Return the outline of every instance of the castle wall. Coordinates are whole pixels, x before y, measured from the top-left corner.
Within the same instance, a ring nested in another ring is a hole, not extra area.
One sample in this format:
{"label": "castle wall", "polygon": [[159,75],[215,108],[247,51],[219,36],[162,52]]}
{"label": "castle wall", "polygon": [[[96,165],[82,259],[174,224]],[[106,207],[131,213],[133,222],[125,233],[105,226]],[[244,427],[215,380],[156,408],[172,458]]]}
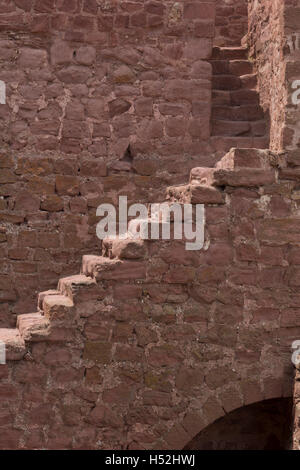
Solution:
{"label": "castle wall", "polygon": [[293,163],[295,167],[300,166],[300,155],[299,151],[300,139],[300,124],[299,93],[296,94],[296,103],[293,103],[293,94],[299,90],[299,82],[297,82],[300,78],[300,28],[299,24],[300,12],[300,2],[297,0],[292,0],[286,3],[284,19],[285,23],[285,30],[286,44],[285,49],[286,71],[286,76],[287,102],[285,118],[284,141],[284,146],[289,152],[289,158]]}
{"label": "castle wall", "polygon": [[300,444],[300,434],[299,425],[300,403],[300,396],[299,369],[299,365],[295,370],[295,375],[294,392],[293,396],[294,408],[293,413],[294,411],[293,433],[293,449],[295,450],[299,450]]}
{"label": "castle wall", "polygon": [[241,46],[241,39],[247,34],[248,28],[248,13],[247,0],[216,0],[216,16],[215,33],[214,44],[217,46]]}
{"label": "castle wall", "polygon": [[[205,428],[226,414],[242,407],[266,400],[291,396],[293,383],[291,344],[300,337],[299,311],[300,307],[299,284],[300,261],[298,208],[294,197],[299,183],[295,181],[293,169],[285,168],[278,172],[279,161],[266,151],[248,149],[231,151],[218,170],[211,172],[213,185],[172,188],[168,191],[171,200],[206,204],[205,249],[187,252],[181,241],[136,241],[129,245],[116,241],[103,257],[84,257],[80,276],[60,280],[58,292],[41,293],[39,303],[44,316],[19,316],[18,327],[27,348],[20,351],[13,345],[8,351],[7,364],[0,367],[0,448],[92,449],[182,449]],[[1,329],[0,339],[8,333]]]}
{"label": "castle wall", "polygon": [[268,110],[270,114],[270,120],[271,124],[270,133],[270,148],[276,151],[282,150],[285,142],[284,134],[285,108],[287,100],[285,81],[285,70],[284,49],[285,45],[284,14],[285,3],[281,0],[266,0],[262,2],[255,0],[250,0],[249,5],[249,24],[248,41],[250,49],[250,56],[255,62],[258,75],[258,84],[261,104],[264,110]]}
{"label": "castle wall", "polygon": [[134,1],[59,0],[55,1],[13,0],[0,3],[0,77],[7,85],[7,105],[0,105],[1,154],[0,193],[0,326],[15,324],[14,314],[35,311],[35,296],[37,291],[56,286],[58,277],[77,272],[82,253],[99,253],[99,242],[95,237],[96,207],[103,202],[117,202],[118,194],[127,194],[130,202],[162,201],[165,185],[185,181],[191,168],[198,165],[213,165],[217,158],[210,142],[211,68],[207,61],[211,55],[215,13],[214,1],[164,2],[138,0]]}
{"label": "castle wall", "polygon": [[[299,243],[298,192],[297,109],[286,104],[285,82],[297,78],[298,60],[296,42],[298,2],[268,2],[250,2],[249,44],[258,68],[261,102],[272,118],[271,149],[290,149],[286,161],[254,151],[238,154],[233,171],[219,174],[219,184],[192,194],[193,202],[206,203],[206,250],[189,254],[179,242],[148,243],[140,260],[84,260],[82,267],[87,286],[62,280],[58,294],[39,302],[46,319],[45,331],[35,327],[36,317],[19,319],[18,327],[26,339],[26,353],[1,367],[0,448],[182,448],[204,428],[230,411],[259,401],[291,395],[292,367],[290,349],[292,342],[299,338]],[[15,315],[36,311],[36,292],[56,286],[58,278],[79,271],[81,254],[100,253],[99,241],[95,238],[96,208],[101,202],[116,202],[119,194],[127,194],[130,202],[162,201],[165,185],[186,182],[190,168],[201,165],[211,167],[236,139],[210,136],[211,85],[212,75],[210,63],[214,34],[215,6],[213,1],[180,2],[54,1],[18,0],[0,3],[0,77],[7,85],[7,104],[0,106],[2,149],[0,160],[0,269],[1,326],[15,325]],[[240,41],[245,18],[242,3],[220,7],[234,10],[232,19],[240,25],[232,36],[227,22],[220,26],[221,11],[218,3],[216,40]],[[245,147],[255,147],[253,139],[243,137]],[[287,50],[285,36],[291,34],[292,42]],[[184,196],[192,195],[189,187]]]}

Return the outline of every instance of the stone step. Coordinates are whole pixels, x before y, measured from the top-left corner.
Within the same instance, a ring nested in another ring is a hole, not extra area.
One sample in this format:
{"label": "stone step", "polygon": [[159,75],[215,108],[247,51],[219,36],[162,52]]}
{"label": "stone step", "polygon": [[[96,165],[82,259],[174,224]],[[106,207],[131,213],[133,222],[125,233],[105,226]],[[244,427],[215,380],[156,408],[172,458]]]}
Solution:
{"label": "stone step", "polygon": [[190,185],[198,185],[211,186],[214,182],[214,174],[216,170],[215,168],[200,167],[196,167],[192,169],[190,173],[190,177],[189,181]]}
{"label": "stone step", "polygon": [[227,60],[225,59],[234,60],[247,60],[248,56],[248,51],[246,47],[213,47],[212,55],[212,59]]}
{"label": "stone step", "polygon": [[247,60],[212,60],[211,62],[213,75],[234,75],[238,77],[249,74],[253,74],[253,66],[251,62]]}
{"label": "stone step", "polygon": [[55,290],[51,289],[53,290],[44,291],[39,293],[38,296],[38,303],[37,307],[39,311],[42,311],[43,309],[43,301],[45,297],[45,296],[52,295],[58,295],[61,293],[57,290]]}
{"label": "stone step", "polygon": [[142,239],[135,239],[128,233],[126,239],[122,239],[118,238],[114,239],[104,239],[102,246],[102,255],[110,258],[111,259],[115,258],[124,259],[140,259],[145,257],[146,251],[145,241]]}
{"label": "stone step", "polygon": [[209,184],[216,187],[232,186],[233,187],[258,187],[267,184],[273,184],[275,181],[275,170],[269,170],[253,168],[218,169],[218,168],[211,169],[208,173],[205,168],[195,168],[191,174],[191,182],[196,186],[198,181],[201,182],[205,181]]}
{"label": "stone step", "polygon": [[68,320],[72,320],[72,313],[74,305],[72,300],[68,297],[64,295],[60,294],[58,295],[49,295],[44,297],[43,302],[43,311],[46,318],[53,322],[61,322],[59,321],[65,322]]}
{"label": "stone step", "polygon": [[246,121],[234,121],[216,120],[212,119],[212,135],[217,136],[236,136],[251,135],[251,126],[250,122]]}
{"label": "stone step", "polygon": [[275,169],[270,170],[251,168],[242,168],[240,169],[229,170],[227,169],[217,169],[214,175],[214,185],[224,187],[222,186],[243,187],[258,187],[275,183]]}
{"label": "stone step", "polygon": [[239,121],[255,121],[264,119],[264,113],[262,109],[259,105],[255,105],[247,104],[248,105],[236,106],[230,106],[220,105],[212,107],[212,119],[218,120]]}
{"label": "stone step", "polygon": [[212,86],[213,90],[237,90],[241,88],[242,84],[241,80],[240,78],[233,75],[216,75],[212,77]]}
{"label": "stone step", "polygon": [[216,187],[231,186],[245,186],[256,187],[267,184],[271,184],[275,182],[275,171],[271,164],[271,155],[268,150],[246,149],[237,149],[233,148],[216,164],[215,168],[207,168],[197,167],[192,169],[190,175],[190,185],[203,184]]}
{"label": "stone step", "polygon": [[19,330],[21,337],[26,341],[39,341],[49,336],[50,330],[50,323],[48,319],[39,312],[35,313],[18,315],[17,320],[17,326]]}
{"label": "stone step", "polygon": [[215,175],[218,170],[236,170],[250,168],[248,169],[271,170],[271,154],[269,150],[267,150],[248,148],[243,149],[239,148],[232,148],[215,166],[214,168],[198,167],[193,168],[190,173],[190,184],[214,185],[216,180]]}
{"label": "stone step", "polygon": [[247,74],[240,76],[241,86],[241,87],[245,89],[249,89],[256,90],[258,82],[257,79],[257,74]]}
{"label": "stone step", "polygon": [[231,105],[231,96],[229,91],[219,90],[212,90],[212,102],[213,106],[226,106],[230,107]]}
{"label": "stone step", "polygon": [[214,166],[218,169],[232,169],[248,168],[267,169],[271,169],[271,152],[266,149],[244,148],[232,148],[229,152],[225,154],[223,158]]}
{"label": "stone step", "polygon": [[102,256],[84,255],[82,261],[82,274],[92,277],[95,279],[100,281],[105,280],[140,280],[145,278],[146,274],[146,270],[145,263],[133,260],[110,259]]}
{"label": "stone step", "polygon": [[78,293],[83,289],[88,289],[92,288],[96,286],[96,281],[91,278],[81,274],[77,275],[62,278],[60,279],[58,285],[58,290],[60,294],[69,298],[73,303]]}
{"label": "stone step", "polygon": [[255,104],[259,104],[259,95],[256,90],[244,89],[240,89],[242,90],[235,90],[230,92],[231,102],[232,105]]}
{"label": "stone step", "polygon": [[2,328],[0,331],[0,348],[4,342],[5,347],[5,361],[11,360],[13,361],[20,360],[25,356],[26,350],[24,339],[22,338],[18,329],[14,329]]}
{"label": "stone step", "polygon": [[172,186],[167,188],[167,198],[173,202],[178,202],[184,204],[225,204],[225,198],[223,192],[213,187],[209,186],[205,184],[186,184],[188,185],[176,186]]}
{"label": "stone step", "polygon": [[235,106],[239,106],[248,104],[253,105],[259,105],[259,95],[256,90],[246,89],[241,88],[237,90],[212,90],[212,102],[213,106],[222,105]]}

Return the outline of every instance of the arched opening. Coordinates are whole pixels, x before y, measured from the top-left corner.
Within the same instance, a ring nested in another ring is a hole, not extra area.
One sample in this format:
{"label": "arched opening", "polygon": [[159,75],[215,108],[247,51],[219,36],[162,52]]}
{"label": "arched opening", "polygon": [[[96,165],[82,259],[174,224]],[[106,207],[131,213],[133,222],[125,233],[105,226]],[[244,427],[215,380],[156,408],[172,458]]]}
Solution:
{"label": "arched opening", "polygon": [[196,437],[185,446],[185,450],[287,450],[291,448],[293,408],[293,403],[291,398],[282,398],[276,399],[268,400],[243,407],[232,412],[221,418],[201,431]]}

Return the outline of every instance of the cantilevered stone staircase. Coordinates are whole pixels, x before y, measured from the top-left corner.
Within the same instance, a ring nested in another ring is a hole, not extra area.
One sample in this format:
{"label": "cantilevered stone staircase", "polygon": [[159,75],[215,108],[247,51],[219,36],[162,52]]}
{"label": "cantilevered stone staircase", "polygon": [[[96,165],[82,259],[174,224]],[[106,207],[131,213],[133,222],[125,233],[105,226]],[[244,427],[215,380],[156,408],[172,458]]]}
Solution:
{"label": "cantilevered stone staircase", "polygon": [[260,138],[268,136],[268,126],[267,117],[264,112],[259,103],[259,95],[257,91],[257,76],[253,69],[253,63],[248,60],[248,50],[244,47],[214,47],[211,61],[213,72],[212,113],[212,136],[227,136],[235,137],[237,141],[236,146],[243,142],[243,138],[252,137],[258,141]]}
{"label": "cantilevered stone staircase", "polygon": [[[140,239],[133,239],[131,227],[135,222],[130,221],[126,239],[108,239],[103,241],[102,256],[88,255],[83,256],[81,274],[60,279],[57,289],[40,293],[38,297],[37,313],[18,315],[16,329],[0,329],[0,340],[6,344],[7,361],[19,361],[29,352],[31,342],[52,341],[64,341],[69,342],[76,341],[77,330],[80,320],[76,311],[76,302],[88,302],[92,299],[103,299],[105,295],[104,289],[97,284],[101,281],[106,280],[120,281],[146,279],[147,265],[150,261],[145,257],[147,241]],[[274,178],[275,171],[271,166],[270,152],[266,150],[250,149],[233,149],[213,168],[194,168],[191,172],[189,184],[167,188],[167,202],[174,202],[195,204],[200,203],[212,205],[217,204],[226,204],[223,190],[224,186],[246,186],[253,187],[276,182]],[[150,223],[152,219],[147,219],[141,224]]]}

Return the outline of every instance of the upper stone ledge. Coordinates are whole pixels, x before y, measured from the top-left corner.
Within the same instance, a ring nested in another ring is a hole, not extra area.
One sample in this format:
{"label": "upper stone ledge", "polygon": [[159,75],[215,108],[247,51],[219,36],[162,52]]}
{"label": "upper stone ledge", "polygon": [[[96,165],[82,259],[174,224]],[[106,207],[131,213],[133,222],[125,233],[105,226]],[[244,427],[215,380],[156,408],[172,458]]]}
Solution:
{"label": "upper stone ledge", "polygon": [[242,186],[255,187],[267,184],[273,184],[275,181],[275,172],[274,168],[279,160],[274,159],[277,157],[268,150],[254,149],[243,149],[233,148],[216,164],[215,168],[204,168],[198,167],[191,170],[190,177],[190,184],[195,185],[204,185],[208,187],[215,186]]}
{"label": "upper stone ledge", "polygon": [[144,240],[140,239],[133,239],[128,233],[126,239],[115,238],[117,239],[104,239],[102,247],[103,247],[103,256],[108,256],[111,260],[112,258],[127,259],[140,259],[145,257],[146,251],[145,244]]}
{"label": "upper stone ledge", "polygon": [[229,170],[245,168],[260,169],[269,169],[273,166],[272,163],[272,154],[269,150],[265,149],[241,148],[233,148],[215,165],[216,169],[221,170]]}

